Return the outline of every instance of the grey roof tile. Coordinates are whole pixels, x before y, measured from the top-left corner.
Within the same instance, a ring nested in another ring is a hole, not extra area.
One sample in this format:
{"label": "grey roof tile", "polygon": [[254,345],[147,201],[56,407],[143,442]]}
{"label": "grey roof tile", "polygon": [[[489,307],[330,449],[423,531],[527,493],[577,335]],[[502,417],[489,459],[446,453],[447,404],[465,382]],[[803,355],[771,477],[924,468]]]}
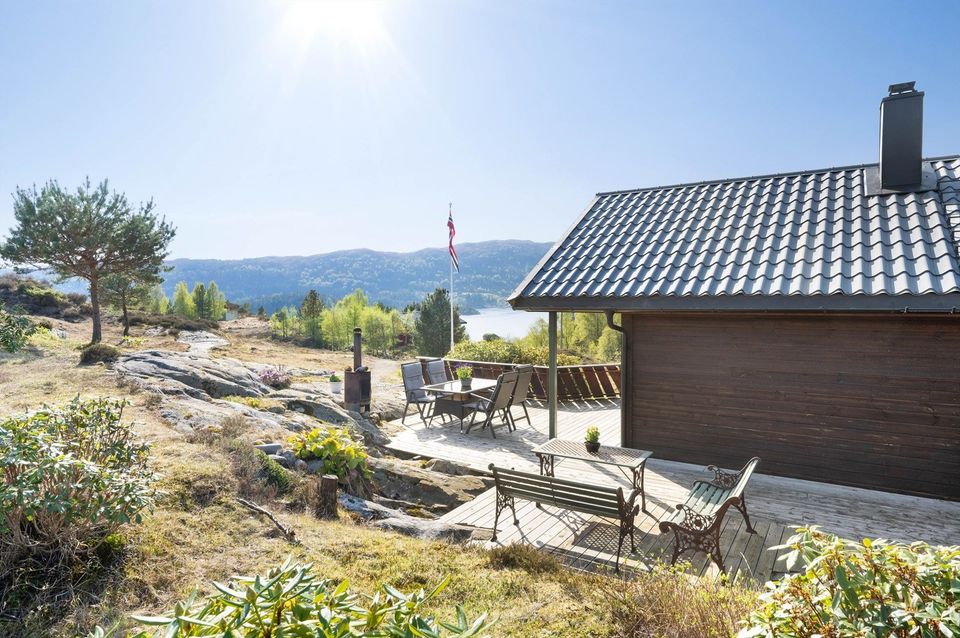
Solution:
{"label": "grey roof tile", "polygon": [[867,197],[863,166],[599,194],[588,211],[510,298],[516,307],[533,307],[530,301],[586,300],[595,306],[598,299],[686,299],[693,306],[702,298],[846,297],[918,295],[953,295],[960,292],[960,156],[930,160],[939,182],[937,191]]}

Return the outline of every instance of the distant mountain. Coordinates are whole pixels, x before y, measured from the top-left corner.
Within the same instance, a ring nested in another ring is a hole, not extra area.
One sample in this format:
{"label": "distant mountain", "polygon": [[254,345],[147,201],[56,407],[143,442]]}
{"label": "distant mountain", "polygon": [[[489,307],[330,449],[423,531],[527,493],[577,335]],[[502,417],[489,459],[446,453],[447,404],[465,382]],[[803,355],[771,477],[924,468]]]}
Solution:
{"label": "distant mountain", "polygon": [[[371,300],[398,307],[420,300],[436,287],[449,287],[449,256],[446,248],[430,248],[408,253],[384,252],[365,249],[347,250],[310,256],[270,257],[235,260],[176,259],[168,262],[175,270],[166,274],[165,289],[169,296],[178,280],[190,284],[214,280],[230,300],[241,304],[249,302],[254,310],[262,304],[269,312],[285,305],[299,305],[307,291],[314,288],[326,299],[335,300],[358,288],[363,289]],[[455,302],[464,309],[503,305],[506,298],[545,253],[552,244],[518,240],[500,240],[459,244],[457,248],[461,269],[454,279]]]}

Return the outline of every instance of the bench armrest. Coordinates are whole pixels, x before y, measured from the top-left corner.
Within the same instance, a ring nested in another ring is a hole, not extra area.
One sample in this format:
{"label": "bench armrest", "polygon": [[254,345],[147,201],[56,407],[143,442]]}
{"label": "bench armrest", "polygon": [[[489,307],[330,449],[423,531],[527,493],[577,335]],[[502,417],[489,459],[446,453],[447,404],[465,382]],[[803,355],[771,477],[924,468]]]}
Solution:
{"label": "bench armrest", "polygon": [[717,519],[717,513],[710,515],[700,514],[685,504],[679,504],[675,506],[678,511],[683,513],[683,518],[679,520],[661,521],[659,525],[662,532],[666,532],[673,528],[695,532],[701,532],[706,530],[713,526]]}
{"label": "bench armrest", "polygon": [[[621,516],[634,516],[639,512],[640,506],[636,502],[637,498],[641,495],[641,491],[637,489],[633,489],[630,493],[622,497],[624,499],[619,503],[619,507],[621,510]],[[623,494],[622,490],[618,493]]]}
{"label": "bench armrest", "polygon": [[715,476],[713,480],[707,481],[697,481],[700,482],[706,482],[717,487],[724,488],[734,488],[740,480],[743,474],[743,470],[733,472],[727,471],[713,465],[709,465],[705,470],[713,472]]}

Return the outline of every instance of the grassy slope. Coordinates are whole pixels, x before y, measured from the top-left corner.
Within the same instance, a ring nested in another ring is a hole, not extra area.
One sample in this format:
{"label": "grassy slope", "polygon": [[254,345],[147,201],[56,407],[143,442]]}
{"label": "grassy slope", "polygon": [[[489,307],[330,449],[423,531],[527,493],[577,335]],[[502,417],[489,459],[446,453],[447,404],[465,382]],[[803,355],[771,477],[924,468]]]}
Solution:
{"label": "grassy slope", "polygon": [[[63,326],[70,331],[68,342],[47,341],[17,356],[0,355],[0,416],[23,411],[43,404],[65,401],[77,395],[123,397],[133,402],[124,415],[137,423],[138,432],[153,444],[152,461],[166,496],[141,526],[126,530],[129,540],[125,563],[95,604],[83,605],[54,625],[37,628],[44,635],[74,636],[98,622],[108,626],[134,613],[163,612],[196,587],[208,593],[210,580],[225,580],[232,574],[264,571],[288,555],[315,563],[321,576],[349,580],[356,591],[371,594],[381,582],[388,582],[406,589],[432,586],[450,574],[454,581],[434,604],[447,617],[457,603],[473,614],[488,610],[502,619],[493,632],[494,636],[607,635],[612,631],[598,610],[593,577],[556,570],[535,574],[520,569],[494,569],[487,552],[371,530],[348,521],[322,522],[307,515],[277,512],[282,520],[295,528],[303,546],[297,547],[278,537],[271,524],[234,503],[235,480],[222,453],[200,443],[191,443],[163,424],[147,402],[147,395],[120,388],[104,366],[77,367],[77,346],[88,338],[89,323]],[[172,345],[168,339],[147,340],[141,347],[164,347]],[[118,343],[119,331],[108,326],[105,341]]]}

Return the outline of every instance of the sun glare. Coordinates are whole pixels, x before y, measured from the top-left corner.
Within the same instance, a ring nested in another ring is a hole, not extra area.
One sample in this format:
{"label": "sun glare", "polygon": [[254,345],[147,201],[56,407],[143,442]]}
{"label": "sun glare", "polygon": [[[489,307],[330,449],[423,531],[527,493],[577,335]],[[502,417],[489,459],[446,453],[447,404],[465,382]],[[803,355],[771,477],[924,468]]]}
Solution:
{"label": "sun glare", "polygon": [[363,47],[374,45],[383,39],[385,34],[381,11],[382,3],[378,0],[291,0],[284,21],[287,33],[293,38],[305,43],[320,37],[340,43],[351,44]]}

